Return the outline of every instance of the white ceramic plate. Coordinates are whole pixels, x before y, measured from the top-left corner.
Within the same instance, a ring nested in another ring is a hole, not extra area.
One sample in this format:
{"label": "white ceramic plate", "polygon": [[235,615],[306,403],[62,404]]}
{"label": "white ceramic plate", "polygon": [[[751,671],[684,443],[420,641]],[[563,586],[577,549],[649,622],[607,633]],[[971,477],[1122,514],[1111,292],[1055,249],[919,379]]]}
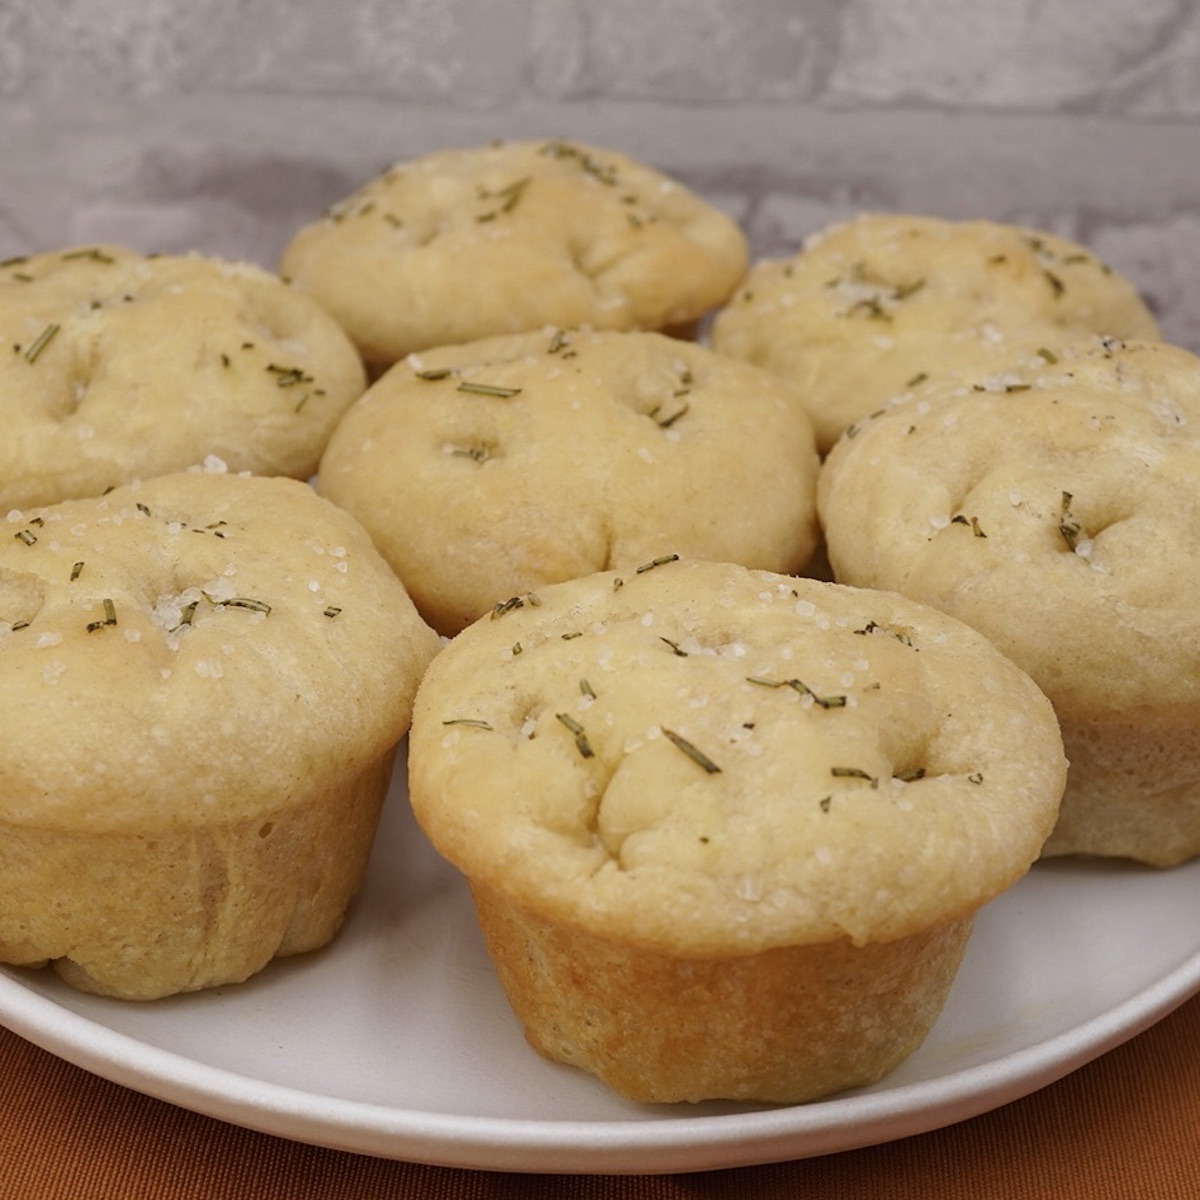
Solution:
{"label": "white ceramic plate", "polygon": [[871,1087],[807,1106],[762,1109],[728,1104],[651,1108],[624,1102],[582,1072],[543,1061],[526,1045],[485,958],[465,886],[423,841],[407,810],[401,758],[364,893],[335,945],[314,955],[278,962],[246,985],[145,1004],[119,1003],[76,993],[45,972],[0,968],[0,1022],[57,1055],[121,1084],[221,1119],[281,1136],[351,1151],[452,1166],[521,1171],[642,1173],[722,1168],[816,1155],[894,1139],[947,1125],[1003,1104],[1049,1083],[1141,1030],[1200,989],[1200,860],[1166,873],[1117,864],[1045,862],[980,914],[968,953],[941,1019],[923,1047],[887,1079]]}

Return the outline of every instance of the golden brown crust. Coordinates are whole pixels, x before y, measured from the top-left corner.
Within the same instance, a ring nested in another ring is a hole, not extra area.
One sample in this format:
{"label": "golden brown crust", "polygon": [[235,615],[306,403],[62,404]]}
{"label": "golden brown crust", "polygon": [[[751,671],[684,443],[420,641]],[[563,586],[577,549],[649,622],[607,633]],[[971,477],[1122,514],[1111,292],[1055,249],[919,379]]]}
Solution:
{"label": "golden brown crust", "polygon": [[395,365],[345,416],[322,459],[317,488],[364,523],[424,614],[441,631],[451,635],[511,595],[610,567],[627,569],[669,551],[781,571],[800,570],[816,545],[815,485],[818,463],[810,424],[799,398],[787,385],[763,370],[651,332],[589,332],[552,329],[436,349]]}
{"label": "golden brown crust", "polygon": [[746,269],[746,243],[736,223],[672,179],[621,154],[564,141],[526,141],[442,151],[396,165],[297,234],[282,256],[281,271],[323,302],[351,334],[369,363],[385,367],[413,351],[554,324],[610,329],[661,329],[687,324],[725,301]]}
{"label": "golden brown crust", "polygon": [[1042,852],[1045,857],[1072,855],[1123,857],[1165,869],[1200,855],[1200,714],[1195,707],[1182,707],[1169,715],[1128,710],[1091,719],[1066,719],[1061,722],[1065,748],[1071,765],[1058,821]]}
{"label": "golden brown crust", "polygon": [[985,221],[956,221],[902,214],[867,214],[822,232],[794,257],[756,264],[737,295],[714,321],[713,344],[719,351],[763,365],[792,381],[806,397],[823,453],[830,448],[844,428],[909,390],[916,381],[997,370],[1019,347],[1031,350],[1094,335],[1147,339],[1158,338],[1156,322],[1131,285],[1083,247],[1043,231]]}
{"label": "golden brown crust", "polygon": [[855,947],[846,941],[776,948],[737,958],[683,960],[566,929],[517,909],[495,892],[477,886],[472,890],[490,954],[530,1043],[544,1056],[590,1071],[627,1099],[653,1103],[723,1099],[769,1103],[802,1103],[875,1081],[896,1067],[919,1046],[938,1017],[965,950],[972,920],[966,918],[891,942]]}
{"label": "golden brown crust", "polygon": [[318,949],[334,937],[363,878],[394,757],[389,751],[353,774],[277,797],[278,808],[232,818],[216,814],[206,823],[191,822],[149,831],[122,827],[103,834],[0,820],[0,861],[6,910],[20,914],[15,923],[0,922],[0,961],[33,966],[46,964],[77,989],[136,1001],[244,981],[274,958]]}
{"label": "golden brown crust", "polygon": [[303,478],[312,473],[334,423],[365,386],[364,366],[346,335],[317,304],[256,267],[192,255],[146,257],[118,247],[99,246],[23,258],[0,271],[0,325],[7,353],[0,357],[0,417],[7,432],[0,447],[0,512],[89,495],[132,480],[186,469],[215,454],[235,469]]}

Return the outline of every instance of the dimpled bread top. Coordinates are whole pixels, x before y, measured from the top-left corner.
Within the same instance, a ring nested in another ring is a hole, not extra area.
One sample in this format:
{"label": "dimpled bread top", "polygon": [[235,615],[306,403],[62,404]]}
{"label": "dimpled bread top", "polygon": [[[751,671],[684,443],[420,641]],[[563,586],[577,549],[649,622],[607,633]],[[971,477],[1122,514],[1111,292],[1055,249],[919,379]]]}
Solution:
{"label": "dimpled bread top", "polygon": [[1200,703],[1200,554],[1200,359],[1167,343],[1109,343],[1046,357],[1037,353],[1010,362],[1008,369],[961,385],[929,383],[908,400],[850,430],[825,462],[820,483],[820,502],[832,564],[839,579],[865,586],[893,588],[950,612],[985,632],[1039,682],[1064,716],[1166,709]]}
{"label": "dimpled bread top", "polygon": [[232,819],[285,804],[289,790],[318,778],[340,779],[365,768],[404,734],[418,677],[438,647],[437,636],[419,620],[405,592],[355,521],[297,481],[194,472],[156,478],[97,499],[72,501],[0,517],[0,723],[0,820],[74,831],[171,827]]}
{"label": "dimpled bread top", "polygon": [[388,365],[414,350],[555,324],[604,328],[661,328],[689,323],[726,300],[748,265],[745,238],[735,222],[666,175],[617,153],[561,141],[529,141],[438,152],[396,165],[297,234],[282,257],[281,271],[319,299],[340,319],[371,364]]}
{"label": "dimpled bread top", "polygon": [[658,333],[543,330],[425,352],[397,365],[352,408],[332,438],[319,470],[318,489],[362,520],[430,623],[450,634],[515,593],[611,567],[624,568],[668,552],[790,572],[804,565],[816,544],[815,485],[818,464],[810,423],[796,391],[766,371]]}
{"label": "dimpled bread top", "polygon": [[237,470],[305,477],[313,472],[333,424],[366,386],[362,361],[343,331],[311,298],[294,293],[279,279],[255,267],[192,255],[148,257],[105,245],[8,261],[0,271],[0,328],[6,345],[0,359],[0,414],[6,434],[0,444],[0,511],[99,493],[133,479],[187,469],[213,453]]}
{"label": "dimpled bread top", "polygon": [[517,907],[608,937],[684,956],[737,955],[780,945],[850,938],[857,944],[893,939],[969,913],[1026,872],[1054,823],[1066,771],[1057,724],[1040,690],[978,634],[952,619],[897,596],[718,564],[669,562],[620,576],[608,572],[551,588],[465,630],[436,659],[419,690],[410,742],[410,791],[417,818],[440,851],[472,880],[500,890]]}
{"label": "dimpled bread top", "polygon": [[1122,338],[1157,339],[1156,322],[1129,282],[1080,246],[1045,232],[979,220],[962,222],[906,215],[868,214],[817,235],[794,257],[757,264],[734,300],[717,316],[712,334],[714,348],[774,369],[800,386],[810,408],[823,452],[846,426],[923,380],[988,369],[1020,347],[1056,346],[1076,336],[1110,335]]}

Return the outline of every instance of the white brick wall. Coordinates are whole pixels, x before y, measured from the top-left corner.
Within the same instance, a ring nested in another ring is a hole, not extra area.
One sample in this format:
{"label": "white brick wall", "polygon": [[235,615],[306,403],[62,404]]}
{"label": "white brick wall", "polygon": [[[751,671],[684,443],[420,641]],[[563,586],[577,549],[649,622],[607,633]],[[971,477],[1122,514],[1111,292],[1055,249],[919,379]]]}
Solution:
{"label": "white brick wall", "polygon": [[564,135],[622,149],[680,175],[744,222],[757,253],[784,253],[813,228],[864,207],[1026,220],[1086,239],[1136,279],[1160,309],[1168,335],[1200,351],[1200,4],[1185,0],[548,0],[0,0],[0,256],[106,237],[149,250],[204,249],[272,264],[294,227],[390,161],[440,146],[506,137]]}

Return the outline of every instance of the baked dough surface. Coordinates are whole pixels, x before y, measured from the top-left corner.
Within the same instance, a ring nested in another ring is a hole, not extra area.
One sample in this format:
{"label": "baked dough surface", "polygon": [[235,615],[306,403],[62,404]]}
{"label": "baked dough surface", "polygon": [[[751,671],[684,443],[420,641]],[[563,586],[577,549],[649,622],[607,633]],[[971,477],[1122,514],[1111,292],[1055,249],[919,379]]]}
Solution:
{"label": "baked dough surface", "polygon": [[407,728],[418,678],[440,645],[358,524],[298,481],[191,471],[117,489],[104,498],[72,501],[0,517],[0,726],[0,961],[35,964],[50,960],[66,979],[90,990],[143,998],[243,979],[276,954],[311,949],[332,937],[361,878],[397,742]]}
{"label": "baked dough surface", "polygon": [[1065,770],[1057,722],[1040,690],[978,634],[958,622],[901,597],[712,563],[667,561],[639,572],[603,573],[545,589],[468,628],[435,659],[419,690],[410,739],[410,793],[417,818],[437,848],[479,888],[530,917],[643,951],[690,959],[738,957],[776,947],[847,940],[857,946],[890,941],[963,919],[1026,872],[1055,821]]}
{"label": "baked dough surface", "polygon": [[135,479],[184,470],[215,454],[235,469],[305,478],[312,473],[334,423],[365,387],[365,372],[358,354],[341,328],[313,301],[257,267],[193,255],[147,257],[113,246],[95,246],[9,261],[0,271],[0,325],[5,351],[0,357],[0,417],[6,433],[0,444],[0,512],[94,494]]}
{"label": "baked dough surface", "polygon": [[858,586],[894,589],[944,609],[982,630],[1041,684],[1064,716],[1193,703],[1200,697],[1200,557],[1200,502],[1195,483],[1200,474],[1200,359],[1168,343],[1108,343],[1046,361],[1037,353],[1010,362],[1007,369],[960,385],[932,382],[880,416],[865,421],[839,443],[822,468],[819,496],[830,559],[838,578]]}
{"label": "baked dough surface", "polygon": [[437,152],[397,165],[333,207],[323,218],[299,231],[281,257],[281,272],[322,301],[350,332],[370,365],[387,366],[415,350],[556,324],[610,329],[674,327],[692,322],[726,300],[746,270],[745,236],[733,220],[663,173],[618,153],[562,141],[524,141]]}
{"label": "baked dough surface", "polygon": [[1080,245],[1046,232],[981,220],[961,221],[897,214],[867,214],[818,234],[794,257],[757,263],[730,304],[717,315],[711,335],[714,349],[770,368],[795,383],[806,397],[823,452],[829,449],[844,428],[923,381],[997,369],[1019,348],[1057,347],[1062,342],[1093,335],[1155,340],[1157,323],[1130,283]]}
{"label": "baked dough surface", "polygon": [[395,366],[347,414],[330,441],[317,477],[320,491],[355,515],[368,529],[430,623],[451,635],[513,594],[611,567],[630,568],[666,552],[791,572],[805,565],[816,543],[815,483],[818,464],[810,423],[796,392],[766,371],[656,333],[546,330],[428,351]]}
{"label": "baked dough surface", "polygon": [[1045,358],[1037,352],[1008,362],[1007,368],[961,384],[931,381],[901,403],[851,429],[825,460],[818,496],[831,564],[838,579],[860,586],[895,589],[952,614],[979,629],[1039,683],[1061,718],[1073,767],[1062,825],[1051,845],[1054,852],[1121,853],[1163,865],[1200,852],[1200,514],[1200,360],[1185,350],[1165,344],[1109,341]]}

